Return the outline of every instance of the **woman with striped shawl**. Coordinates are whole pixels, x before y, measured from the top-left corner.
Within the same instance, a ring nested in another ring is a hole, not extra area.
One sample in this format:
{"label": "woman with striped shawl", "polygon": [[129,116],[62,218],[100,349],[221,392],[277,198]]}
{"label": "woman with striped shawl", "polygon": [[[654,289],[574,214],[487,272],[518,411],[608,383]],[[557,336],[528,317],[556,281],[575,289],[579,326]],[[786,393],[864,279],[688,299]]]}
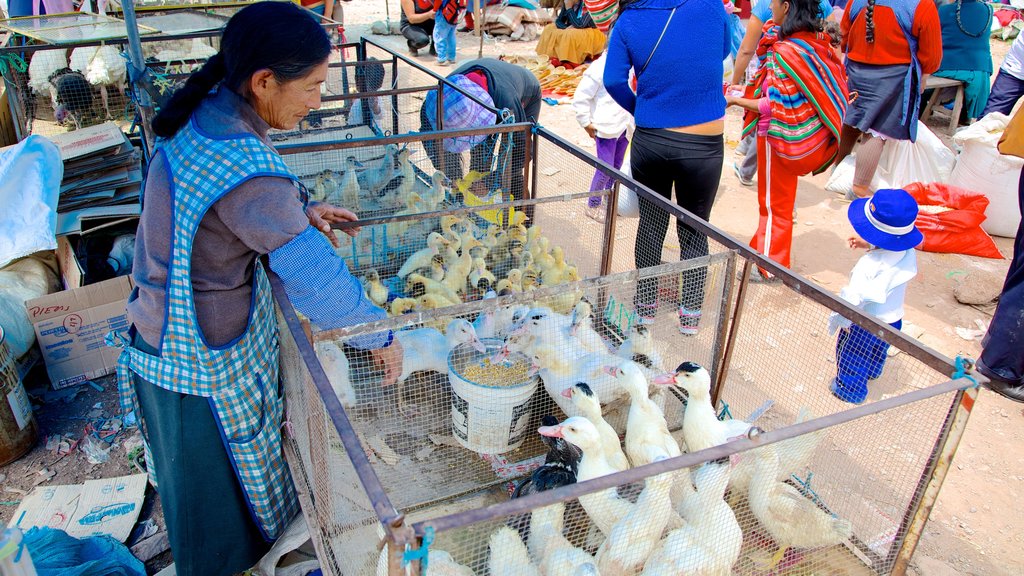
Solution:
{"label": "woman with striped shawl", "polygon": [[[744,136],[756,130],[758,151],[758,194],[760,209],[759,227],[750,244],[755,249],[782,265],[789,268],[792,239],[793,211],[799,176],[823,171],[830,166],[837,152],[840,132],[848,98],[845,72],[830,44],[829,34],[824,33],[817,0],[771,0],[772,17],[766,24],[757,52],[761,65],[753,82],[746,86],[744,96],[727,96],[728,103],[747,109],[744,121]],[[757,279],[771,279],[762,269]]]}

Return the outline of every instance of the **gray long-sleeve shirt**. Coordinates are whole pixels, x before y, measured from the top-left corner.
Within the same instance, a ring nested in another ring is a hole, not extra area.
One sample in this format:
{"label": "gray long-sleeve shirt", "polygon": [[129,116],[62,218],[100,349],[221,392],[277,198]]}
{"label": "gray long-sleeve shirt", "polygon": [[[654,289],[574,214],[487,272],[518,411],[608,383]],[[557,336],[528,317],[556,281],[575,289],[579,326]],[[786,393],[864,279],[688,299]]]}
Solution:
{"label": "gray long-sleeve shirt", "polygon": [[[247,181],[229,192],[213,205],[201,221],[192,246],[192,278],[197,320],[207,343],[212,346],[223,346],[239,336],[247,326],[252,290],[253,267],[256,256],[269,253],[289,242],[308,227],[309,223],[294,185],[286,179],[274,177],[258,177]],[[160,348],[164,322],[166,285],[170,255],[173,214],[170,187],[171,176],[163,152],[157,152],[151,163],[145,188],[144,207],[137,233],[133,278],[138,288],[138,298],[128,304],[129,317],[143,338],[154,347]],[[216,138],[246,133],[256,135],[269,146],[268,125],[245,100],[230,90],[222,89],[202,103],[195,116],[200,128]]]}

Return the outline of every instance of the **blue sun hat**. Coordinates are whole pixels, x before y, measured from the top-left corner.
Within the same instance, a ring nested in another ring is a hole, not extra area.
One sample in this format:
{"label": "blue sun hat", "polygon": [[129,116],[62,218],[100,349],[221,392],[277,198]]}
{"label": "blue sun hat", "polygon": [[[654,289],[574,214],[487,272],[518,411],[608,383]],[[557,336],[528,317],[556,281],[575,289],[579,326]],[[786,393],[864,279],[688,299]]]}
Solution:
{"label": "blue sun hat", "polygon": [[848,210],[848,218],[858,235],[870,244],[886,250],[895,251],[904,251],[918,246],[923,240],[923,235],[914,224],[919,212],[917,202],[909,193],[901,189],[879,189],[872,197],[854,200]]}
{"label": "blue sun hat", "polygon": [[[443,130],[463,130],[493,126],[497,119],[496,114],[462,93],[466,93],[493,108],[493,99],[485,89],[462,74],[456,74],[446,79],[464,92],[445,87],[443,105],[444,113]],[[444,139],[444,146],[447,151],[455,153],[466,152],[488,138],[487,134],[471,136],[464,136]],[[428,122],[433,129],[437,130],[437,90],[432,90],[427,93],[423,105]]]}

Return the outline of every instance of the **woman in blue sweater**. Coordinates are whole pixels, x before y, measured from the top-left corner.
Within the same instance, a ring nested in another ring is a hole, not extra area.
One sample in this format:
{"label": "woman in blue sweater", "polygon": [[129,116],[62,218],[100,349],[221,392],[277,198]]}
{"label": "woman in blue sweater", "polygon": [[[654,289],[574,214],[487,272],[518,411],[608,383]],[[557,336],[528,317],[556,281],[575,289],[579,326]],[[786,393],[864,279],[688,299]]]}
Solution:
{"label": "woman in blue sweater", "polygon": [[942,33],[943,56],[939,70],[933,75],[965,82],[965,105],[961,120],[981,118],[990,94],[990,79],[993,71],[989,33],[992,24],[993,10],[988,4],[979,0],[957,0],[951,4],[939,6],[938,10]]}
{"label": "woman in blue sweater", "polygon": [[[631,172],[638,181],[671,201],[674,186],[676,203],[699,218],[708,220],[718,188],[724,153],[723,131],[726,104],[722,87],[722,60],[729,55],[730,41],[725,11],[721,0],[620,0],[620,13],[610,36],[604,80],[607,90],[618,103],[635,117],[637,127],[631,149]],[[663,210],[641,197],[639,225],[635,248],[635,264],[638,269],[660,264],[670,216]],[[681,333],[696,334],[704,298],[705,268],[684,272],[681,301],[672,303],[678,307]],[[697,258],[708,254],[707,238],[682,221],[677,222],[681,259]],[[658,309],[656,279],[642,279],[633,300],[642,322],[651,323]],[[629,85],[629,69],[635,69],[638,91],[634,94]]]}

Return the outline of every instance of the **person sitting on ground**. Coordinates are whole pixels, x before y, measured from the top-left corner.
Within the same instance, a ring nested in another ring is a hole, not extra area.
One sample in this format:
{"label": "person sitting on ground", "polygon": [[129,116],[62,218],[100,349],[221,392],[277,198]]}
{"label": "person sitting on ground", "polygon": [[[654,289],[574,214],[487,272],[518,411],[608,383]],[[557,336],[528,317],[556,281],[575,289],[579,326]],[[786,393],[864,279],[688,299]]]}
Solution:
{"label": "person sitting on ground", "polygon": [[[850,249],[864,249],[869,251],[858,260],[851,273],[849,284],[841,290],[840,297],[854,306],[899,330],[902,326],[906,286],[917,272],[915,247],[923,241],[923,234],[914,226],[919,207],[913,197],[904,190],[881,189],[869,198],[854,200],[847,211],[848,218],[857,235],[847,239]],[[829,388],[838,399],[854,404],[864,403],[868,393],[868,381],[879,378],[883,372],[889,344],[834,312],[829,322],[830,333],[839,332],[836,349],[837,374]]]}
{"label": "person sitting on ground", "polygon": [[[370,126],[379,132],[384,98],[380,96],[358,99],[353,102],[348,117],[348,124],[353,125],[365,125]],[[378,92],[383,84],[385,73],[384,66],[373,57],[367,59],[372,63],[357,66],[355,74],[355,80],[357,92],[362,93]]]}
{"label": "person sitting on ground", "polygon": [[429,45],[431,55],[436,55],[433,39],[433,34],[435,22],[435,12],[432,0],[401,0],[400,28],[402,34],[407,40],[407,45],[412,56],[417,56],[419,50]]}
{"label": "person sitting on ground", "polygon": [[940,69],[933,75],[965,82],[965,103],[960,120],[963,124],[981,117],[989,97],[991,76],[993,70],[989,34],[993,17],[993,8],[980,0],[956,0],[951,4],[940,6],[938,10],[942,29],[942,43],[943,53]]}

